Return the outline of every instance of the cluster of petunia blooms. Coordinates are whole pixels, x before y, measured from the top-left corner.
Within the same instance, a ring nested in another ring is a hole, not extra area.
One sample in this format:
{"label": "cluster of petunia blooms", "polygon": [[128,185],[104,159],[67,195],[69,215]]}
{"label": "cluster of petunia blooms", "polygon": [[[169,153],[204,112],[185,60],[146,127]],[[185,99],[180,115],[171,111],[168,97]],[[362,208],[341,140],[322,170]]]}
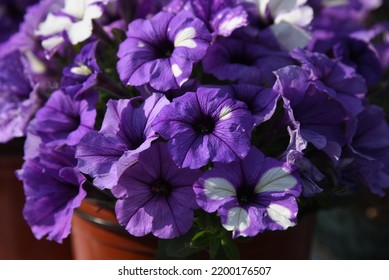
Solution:
{"label": "cluster of petunia blooms", "polygon": [[[351,194],[364,187],[381,197],[389,186],[389,130],[384,111],[379,105],[389,92],[384,80],[389,68],[389,25],[378,21],[381,1],[346,0],[342,1],[320,0],[168,0],[59,0],[15,1],[24,7],[26,14],[2,35],[0,49],[0,142],[6,142],[16,137],[25,137],[24,164],[17,174],[24,184],[26,199],[23,215],[36,237],[60,242],[70,234],[73,213],[83,200],[96,195],[114,207],[118,222],[133,236],[153,235],[161,239],[189,236],[189,247],[204,238],[235,239],[239,237],[253,237],[265,231],[284,230],[295,225],[304,202],[313,197]],[[5,12],[1,21],[11,22],[12,14]],[[5,11],[12,4],[2,4]]]}

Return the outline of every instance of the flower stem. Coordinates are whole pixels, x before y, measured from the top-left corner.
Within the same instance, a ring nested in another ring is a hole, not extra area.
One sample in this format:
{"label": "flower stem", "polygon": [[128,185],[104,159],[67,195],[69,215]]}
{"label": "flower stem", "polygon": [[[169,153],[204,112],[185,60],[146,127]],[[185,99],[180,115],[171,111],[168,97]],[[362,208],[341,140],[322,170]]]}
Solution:
{"label": "flower stem", "polygon": [[108,92],[113,98],[123,98],[123,97],[127,98],[132,97],[130,93],[122,86],[103,73],[98,73],[97,78],[97,86],[101,88]]}

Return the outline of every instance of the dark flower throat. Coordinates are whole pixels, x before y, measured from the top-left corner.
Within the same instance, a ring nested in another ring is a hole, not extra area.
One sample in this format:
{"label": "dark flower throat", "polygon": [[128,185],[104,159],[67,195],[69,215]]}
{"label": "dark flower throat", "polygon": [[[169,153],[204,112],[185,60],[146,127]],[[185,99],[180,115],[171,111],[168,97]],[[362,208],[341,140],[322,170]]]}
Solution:
{"label": "dark flower throat", "polygon": [[152,184],[152,191],[153,191],[157,194],[165,195],[169,195],[171,193],[172,189],[172,188],[169,183],[161,179]]}
{"label": "dark flower throat", "polygon": [[215,123],[214,119],[210,116],[204,116],[195,124],[194,128],[197,133],[202,134],[208,134],[212,133],[215,127]]}

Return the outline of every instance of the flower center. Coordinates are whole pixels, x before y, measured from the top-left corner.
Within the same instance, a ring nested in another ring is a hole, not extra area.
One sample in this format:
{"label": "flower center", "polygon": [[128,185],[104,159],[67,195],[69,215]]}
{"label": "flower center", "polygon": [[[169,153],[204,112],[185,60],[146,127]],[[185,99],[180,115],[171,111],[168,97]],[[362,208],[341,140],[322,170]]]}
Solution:
{"label": "flower center", "polygon": [[168,195],[171,193],[172,189],[172,188],[169,183],[168,183],[161,179],[159,179],[153,183],[151,188],[154,193],[164,195]]}
{"label": "flower center", "polygon": [[245,187],[241,187],[237,189],[237,198],[239,202],[241,205],[245,205],[249,203],[254,200],[254,195],[253,191],[249,188]]}
{"label": "flower center", "polygon": [[81,116],[78,114],[77,114],[73,116],[73,123],[71,127],[69,127],[69,131],[72,131],[77,130],[81,123]]}
{"label": "flower center", "polygon": [[212,133],[215,127],[215,123],[214,119],[210,116],[204,116],[195,124],[194,128],[197,133],[202,134],[208,134]]}
{"label": "flower center", "polygon": [[169,58],[172,54],[174,50],[174,44],[172,42],[168,41],[167,41],[163,43],[158,50],[158,57],[161,58]]}
{"label": "flower center", "polygon": [[230,63],[233,64],[239,64],[243,65],[250,66],[254,65],[255,61],[253,58],[248,55],[244,53],[235,53],[230,56]]}

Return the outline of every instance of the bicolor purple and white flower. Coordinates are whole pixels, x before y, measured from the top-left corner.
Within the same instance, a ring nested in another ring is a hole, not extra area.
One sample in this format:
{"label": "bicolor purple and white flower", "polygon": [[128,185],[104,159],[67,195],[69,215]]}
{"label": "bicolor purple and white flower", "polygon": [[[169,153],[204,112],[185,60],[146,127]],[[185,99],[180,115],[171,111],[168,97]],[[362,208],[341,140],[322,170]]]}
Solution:
{"label": "bicolor purple and white flower", "polygon": [[203,22],[199,19],[194,17],[190,13],[182,12],[176,14],[165,12],[160,12],[149,20],[139,19],[134,21],[129,24],[127,33],[127,39],[120,44],[118,54],[119,60],[117,64],[118,74],[125,85],[140,86],[148,84],[153,88],[157,90],[164,91],[181,87],[189,78],[192,72],[193,63],[199,62],[203,58],[211,40],[211,35]]}
{"label": "bicolor purple and white flower", "polygon": [[42,47],[47,50],[49,55],[52,54],[68,41],[70,44],[75,45],[84,41],[91,37],[93,26],[92,21],[101,18],[104,13],[104,5],[108,4],[111,0],[64,0],[64,7],[57,11],[48,13],[46,19],[40,23],[35,33],[35,35],[41,38],[42,42]]}
{"label": "bicolor purple and white flower", "polygon": [[13,35],[9,40],[0,45],[0,57],[8,56],[14,52],[18,51],[25,62],[25,75],[31,79],[38,88],[39,92],[44,94],[48,94],[58,88],[58,80],[60,77],[61,69],[58,65],[58,61],[48,61],[45,57],[45,52],[41,49],[39,40],[34,33],[39,24],[46,17],[47,13],[60,9],[60,5],[64,1],[60,0],[42,0],[35,5],[28,7],[28,8],[24,17],[24,21],[20,24],[18,32]]}
{"label": "bicolor purple and white flower", "polygon": [[112,191],[114,195],[118,198],[116,205],[116,213],[119,223],[131,234],[135,236],[143,236],[150,233],[157,237],[164,239],[168,239],[180,236],[188,232],[193,223],[194,214],[194,210],[198,208],[193,189],[193,183],[201,176],[201,171],[184,168],[178,168],[172,160],[167,148],[166,143],[159,142],[152,144],[150,148],[140,153],[137,164],[127,169],[120,177],[117,185]]}
{"label": "bicolor purple and white flower", "polygon": [[229,37],[233,31],[241,27],[248,25],[248,14],[245,8],[243,1],[235,0],[174,0],[163,8],[167,11],[176,13],[182,10],[188,11],[205,22],[207,26],[213,33],[213,37],[220,36]]}
{"label": "bicolor purple and white flower", "polygon": [[76,156],[78,160],[78,166],[82,172],[93,177],[95,185],[102,189],[106,188],[110,189],[115,186],[121,173],[137,161],[139,153],[149,148],[152,142],[159,137],[150,126],[162,108],[169,103],[165,96],[161,94],[155,93],[145,100],[141,98],[114,100],[110,100],[107,105],[107,110],[100,131],[92,131],[86,134],[77,147]]}
{"label": "bicolor purple and white flower", "polygon": [[19,25],[19,31],[12,35],[12,37],[7,41],[0,45],[0,56],[2,56],[13,51],[18,50],[23,53],[27,51],[37,52],[39,44],[37,39],[35,36],[35,31],[38,27],[40,23],[44,20],[48,13],[52,12],[57,11],[61,8],[61,4],[63,4],[63,0],[43,0],[38,2],[38,3],[27,8],[24,18],[23,22]]}
{"label": "bicolor purple and white flower", "polygon": [[65,92],[74,96],[79,95],[93,88],[93,86],[97,85],[97,76],[101,71],[96,59],[96,53],[98,45],[98,41],[87,44],[83,47],[80,52],[75,58],[73,63],[69,66],[64,68],[63,73],[61,84],[62,87]]}
{"label": "bicolor purple and white flower", "polygon": [[254,2],[258,8],[258,13],[261,20],[265,25],[269,25],[272,32],[281,46],[287,50],[291,50],[297,47],[305,47],[308,43],[310,39],[310,35],[308,32],[308,27],[312,20],[314,15],[313,9],[307,4],[307,0],[248,0],[248,2]]}
{"label": "bicolor purple and white flower", "polygon": [[54,148],[41,145],[39,151],[39,157],[27,160],[23,165],[22,169],[18,171],[18,177],[23,183],[26,201],[23,211],[24,217],[31,228],[35,238],[40,239],[47,235],[47,240],[54,240],[59,243],[70,234],[71,221],[74,209],[78,207],[86,194],[82,186],[86,179],[79,171],[76,167],[76,161],[74,157],[74,148],[67,146],[63,146]]}
{"label": "bicolor purple and white flower", "polygon": [[218,164],[211,170],[205,172],[194,184],[197,202],[201,208],[210,213],[217,211],[221,218],[223,227],[232,232],[234,238],[241,236],[254,236],[266,230],[284,230],[296,224],[297,220],[298,207],[296,199],[301,193],[301,184],[297,171],[285,163],[266,157],[257,149],[253,147],[247,156],[242,160],[228,164]]}
{"label": "bicolor purple and white flower", "polygon": [[254,120],[244,103],[231,98],[230,93],[218,88],[209,88],[201,87],[195,92],[189,92],[182,96],[175,98],[171,104],[165,106],[155,120],[152,128],[168,141],[168,148],[175,163],[180,167],[199,168],[211,162],[231,162],[245,157],[250,149],[250,142],[251,132],[253,128]]}

